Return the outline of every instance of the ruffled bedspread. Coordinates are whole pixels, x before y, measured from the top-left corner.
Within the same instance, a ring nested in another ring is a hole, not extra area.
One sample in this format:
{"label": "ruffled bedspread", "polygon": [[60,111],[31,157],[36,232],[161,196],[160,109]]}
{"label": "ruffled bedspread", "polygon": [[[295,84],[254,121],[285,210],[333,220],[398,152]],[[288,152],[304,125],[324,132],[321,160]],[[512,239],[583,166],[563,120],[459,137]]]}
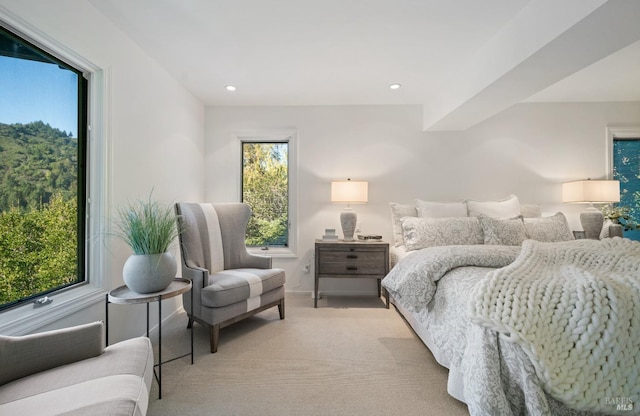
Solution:
{"label": "ruffled bedspread", "polygon": [[528,355],[546,391],[555,398],[575,409],[616,414],[619,410],[610,402],[624,399],[629,405],[640,398],[640,243],[625,239],[615,238],[600,241],[588,240],[564,243],[542,243],[531,240],[525,241],[517,259],[509,266],[490,272],[475,286],[470,307],[470,316],[472,321],[502,334],[504,338],[519,345]]}
{"label": "ruffled bedspread", "polygon": [[464,266],[473,266],[499,268],[514,262],[521,247],[477,245],[467,246],[439,246],[415,251],[409,254],[391,270],[381,283],[390,292],[397,301],[401,301],[405,307],[414,312],[420,311],[432,300],[436,290],[436,284],[446,273],[456,268]]}

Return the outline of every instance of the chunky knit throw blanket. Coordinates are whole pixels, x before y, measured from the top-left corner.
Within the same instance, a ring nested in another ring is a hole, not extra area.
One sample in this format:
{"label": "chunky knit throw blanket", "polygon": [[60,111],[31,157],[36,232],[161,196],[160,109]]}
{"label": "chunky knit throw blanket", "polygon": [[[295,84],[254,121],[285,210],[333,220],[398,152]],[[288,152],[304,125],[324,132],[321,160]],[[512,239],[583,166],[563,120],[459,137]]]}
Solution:
{"label": "chunky knit throw blanket", "polygon": [[523,244],[521,253],[511,265],[488,273],[476,288],[472,297],[470,314],[474,322],[499,332],[509,340],[518,343],[529,356],[546,391],[555,398],[576,409],[609,413],[616,413],[616,406],[611,403],[620,400],[632,401],[636,407],[640,402],[640,243],[625,239],[616,238],[599,241],[586,240],[558,243],[542,243],[527,239]]}

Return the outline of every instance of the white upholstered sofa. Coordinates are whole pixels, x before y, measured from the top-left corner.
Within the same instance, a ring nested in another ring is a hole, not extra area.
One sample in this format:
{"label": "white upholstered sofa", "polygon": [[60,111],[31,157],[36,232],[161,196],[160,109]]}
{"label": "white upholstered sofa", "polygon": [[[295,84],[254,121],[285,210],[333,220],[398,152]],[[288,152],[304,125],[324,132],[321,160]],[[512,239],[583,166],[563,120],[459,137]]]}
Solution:
{"label": "white upholstered sofa", "polygon": [[148,338],[142,337],[126,340],[103,348],[103,323],[97,322],[74,327],[18,337],[0,336],[0,415],[89,415],[93,416],[108,415],[128,415],[143,416],[147,412],[150,389],[153,377],[153,350]]}

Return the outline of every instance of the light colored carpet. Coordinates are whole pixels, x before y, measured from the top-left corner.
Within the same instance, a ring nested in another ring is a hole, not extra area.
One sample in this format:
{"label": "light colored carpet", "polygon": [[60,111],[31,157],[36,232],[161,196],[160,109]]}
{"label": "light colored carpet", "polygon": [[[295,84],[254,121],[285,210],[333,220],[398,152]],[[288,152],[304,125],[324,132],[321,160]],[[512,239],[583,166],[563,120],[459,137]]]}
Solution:
{"label": "light colored carpet", "polygon": [[[318,309],[314,309],[312,297],[295,294],[286,297],[286,319],[280,321],[276,307],[222,330],[217,354],[209,354],[207,330],[198,324],[194,325],[195,364],[191,365],[188,356],[162,366],[163,398],[158,401],[158,388],[154,380],[148,414],[152,416],[169,415],[261,415],[407,415],[469,415],[467,407],[446,394],[447,370],[437,364],[432,355],[393,308],[385,309],[382,300],[371,297],[326,297],[320,300]],[[168,359],[189,351],[189,334],[186,328],[187,316],[183,313],[173,318],[163,326],[163,358]]]}

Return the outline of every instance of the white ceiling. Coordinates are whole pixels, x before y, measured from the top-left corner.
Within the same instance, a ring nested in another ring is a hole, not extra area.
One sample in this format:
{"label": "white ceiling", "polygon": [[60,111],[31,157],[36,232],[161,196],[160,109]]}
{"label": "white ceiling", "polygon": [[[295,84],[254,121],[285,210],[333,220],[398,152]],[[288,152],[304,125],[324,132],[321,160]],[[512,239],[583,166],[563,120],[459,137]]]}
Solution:
{"label": "white ceiling", "polygon": [[[404,0],[90,0],[95,7],[119,27],[206,105],[287,105],[420,104],[424,106],[424,129],[464,129],[520,101],[601,101],[640,100],[640,1],[632,0]],[[393,91],[388,88],[391,83],[401,83],[403,88]],[[238,87],[235,92],[225,91],[226,84]]]}

